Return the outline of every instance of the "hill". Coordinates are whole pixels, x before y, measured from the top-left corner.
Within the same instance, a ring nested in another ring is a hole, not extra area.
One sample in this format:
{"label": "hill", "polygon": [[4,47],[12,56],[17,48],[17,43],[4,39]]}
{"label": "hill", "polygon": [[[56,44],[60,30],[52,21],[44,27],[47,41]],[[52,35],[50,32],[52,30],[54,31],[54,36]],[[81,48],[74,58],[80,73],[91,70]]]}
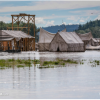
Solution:
{"label": "hill", "polygon": [[75,31],[75,32],[83,34],[86,33],[91,32],[94,38],[100,38],[100,20],[94,20],[96,21],[92,21],[85,23],[87,24],[81,25],[78,26],[80,27],[76,30]]}
{"label": "hill", "polygon": [[75,24],[77,25],[66,25],[62,24],[62,25],[51,26],[47,27],[42,27],[43,29],[49,32],[53,33],[57,33],[59,29],[61,31],[66,28],[67,30],[67,32],[76,31],[74,30],[78,29],[79,25]]}

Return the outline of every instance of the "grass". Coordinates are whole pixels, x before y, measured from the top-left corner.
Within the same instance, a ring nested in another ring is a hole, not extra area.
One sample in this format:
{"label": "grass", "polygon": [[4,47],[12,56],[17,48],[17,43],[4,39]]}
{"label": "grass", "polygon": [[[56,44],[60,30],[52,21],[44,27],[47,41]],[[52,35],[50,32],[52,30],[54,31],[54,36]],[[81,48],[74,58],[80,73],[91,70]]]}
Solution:
{"label": "grass", "polygon": [[[13,59],[10,59],[6,60],[2,59],[0,61],[0,68],[3,69],[3,67],[6,68],[8,67],[9,68],[16,66],[19,68],[25,67],[29,67],[33,64],[40,64],[41,68],[42,66],[46,66],[42,68],[54,68],[54,66],[56,66],[60,65],[65,66],[67,64],[78,64],[78,62],[72,59],[62,60],[64,59],[57,59],[53,61],[41,61],[36,59],[34,60],[27,59],[29,60],[21,59],[15,59],[17,60]],[[100,61],[99,60],[95,60],[92,62],[90,60],[90,63],[95,63],[98,65],[100,64]],[[82,60],[81,62],[80,60],[80,64],[84,64],[84,62],[82,62],[87,60],[83,59]]]}
{"label": "grass", "polygon": [[78,62],[77,61],[69,60],[71,59],[65,60],[61,59],[57,59],[54,61],[44,61],[41,66],[48,66],[48,68],[51,68],[51,66],[60,65],[61,65],[65,66],[67,63],[72,64],[78,64]]}
{"label": "grass", "polygon": [[75,61],[69,59],[64,61],[67,63],[74,64],[79,64],[77,63],[79,62]]}
{"label": "grass", "polygon": [[[3,69],[3,67],[7,67],[5,68],[9,67],[7,68],[17,66],[18,68],[22,67],[26,67],[29,66],[30,68],[31,64],[32,66],[33,60],[27,59],[29,60],[20,59],[14,60],[16,59],[6,59],[8,60],[1,59],[0,62],[0,68]],[[40,62],[39,60],[34,60],[34,61],[36,64]]]}
{"label": "grass", "polygon": [[20,67],[24,67],[24,65],[17,65],[18,69]]}

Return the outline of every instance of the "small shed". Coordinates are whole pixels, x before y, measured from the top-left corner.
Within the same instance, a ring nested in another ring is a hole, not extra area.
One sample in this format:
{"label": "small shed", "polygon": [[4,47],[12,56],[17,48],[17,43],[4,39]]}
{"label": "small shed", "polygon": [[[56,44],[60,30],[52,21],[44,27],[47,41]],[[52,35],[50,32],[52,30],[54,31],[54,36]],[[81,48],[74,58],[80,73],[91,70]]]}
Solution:
{"label": "small shed", "polygon": [[64,52],[68,51],[71,52],[80,51],[84,51],[84,43],[78,35],[74,32],[58,32],[54,37],[50,44],[50,51],[54,52],[59,51]]}

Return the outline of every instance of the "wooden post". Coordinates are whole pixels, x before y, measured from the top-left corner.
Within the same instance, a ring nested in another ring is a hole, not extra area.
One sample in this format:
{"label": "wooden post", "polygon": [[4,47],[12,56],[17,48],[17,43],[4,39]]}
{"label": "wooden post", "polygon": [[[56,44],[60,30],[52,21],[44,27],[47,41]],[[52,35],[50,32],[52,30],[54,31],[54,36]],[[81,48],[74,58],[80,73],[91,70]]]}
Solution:
{"label": "wooden post", "polygon": [[[34,18],[34,41],[33,41],[35,45],[35,16]],[[35,46],[34,44],[34,49],[33,49],[35,52]]]}
{"label": "wooden post", "polygon": [[16,39],[14,37],[14,45],[16,51]]}
{"label": "wooden post", "polygon": [[21,43],[20,45],[21,38],[19,41],[18,50],[21,49]]}
{"label": "wooden post", "polygon": [[20,48],[22,52],[22,39],[21,37],[20,44]]}
{"label": "wooden post", "polygon": [[25,50],[25,46],[24,37],[23,40],[23,52]]}
{"label": "wooden post", "polygon": [[34,52],[35,50],[35,37],[34,39]]}
{"label": "wooden post", "polygon": [[25,52],[26,50],[26,37],[25,39]]}
{"label": "wooden post", "polygon": [[9,42],[10,50],[12,50],[12,45],[10,40]]}
{"label": "wooden post", "polygon": [[13,15],[12,17],[12,31],[13,29]]}
{"label": "wooden post", "polygon": [[28,36],[29,34],[29,26],[30,16],[28,16]]}
{"label": "wooden post", "polygon": [[29,49],[29,43],[28,42],[29,42],[27,37],[27,52],[28,50],[29,52],[28,47]]}
{"label": "wooden post", "polygon": [[17,30],[19,30],[19,17],[18,15],[18,19],[17,26],[18,26]]}

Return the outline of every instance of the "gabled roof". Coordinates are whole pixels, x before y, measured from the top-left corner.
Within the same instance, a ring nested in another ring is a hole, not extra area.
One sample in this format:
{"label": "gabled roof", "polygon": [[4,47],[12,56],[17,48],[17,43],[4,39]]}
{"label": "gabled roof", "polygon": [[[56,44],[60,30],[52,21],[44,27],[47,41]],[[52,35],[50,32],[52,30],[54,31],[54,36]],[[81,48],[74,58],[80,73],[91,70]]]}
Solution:
{"label": "gabled roof", "polygon": [[[40,28],[39,41],[39,43],[50,43],[55,35],[57,33],[51,33],[41,28]],[[65,31],[66,31],[66,29],[62,30]]]}
{"label": "gabled roof", "polygon": [[93,37],[91,33],[91,32],[83,34],[77,33],[79,36],[83,41],[87,40],[91,40]]}
{"label": "gabled roof", "polygon": [[64,40],[67,44],[76,43],[83,43],[83,42],[79,36],[74,32],[58,32],[59,35],[60,33],[60,35]]}

